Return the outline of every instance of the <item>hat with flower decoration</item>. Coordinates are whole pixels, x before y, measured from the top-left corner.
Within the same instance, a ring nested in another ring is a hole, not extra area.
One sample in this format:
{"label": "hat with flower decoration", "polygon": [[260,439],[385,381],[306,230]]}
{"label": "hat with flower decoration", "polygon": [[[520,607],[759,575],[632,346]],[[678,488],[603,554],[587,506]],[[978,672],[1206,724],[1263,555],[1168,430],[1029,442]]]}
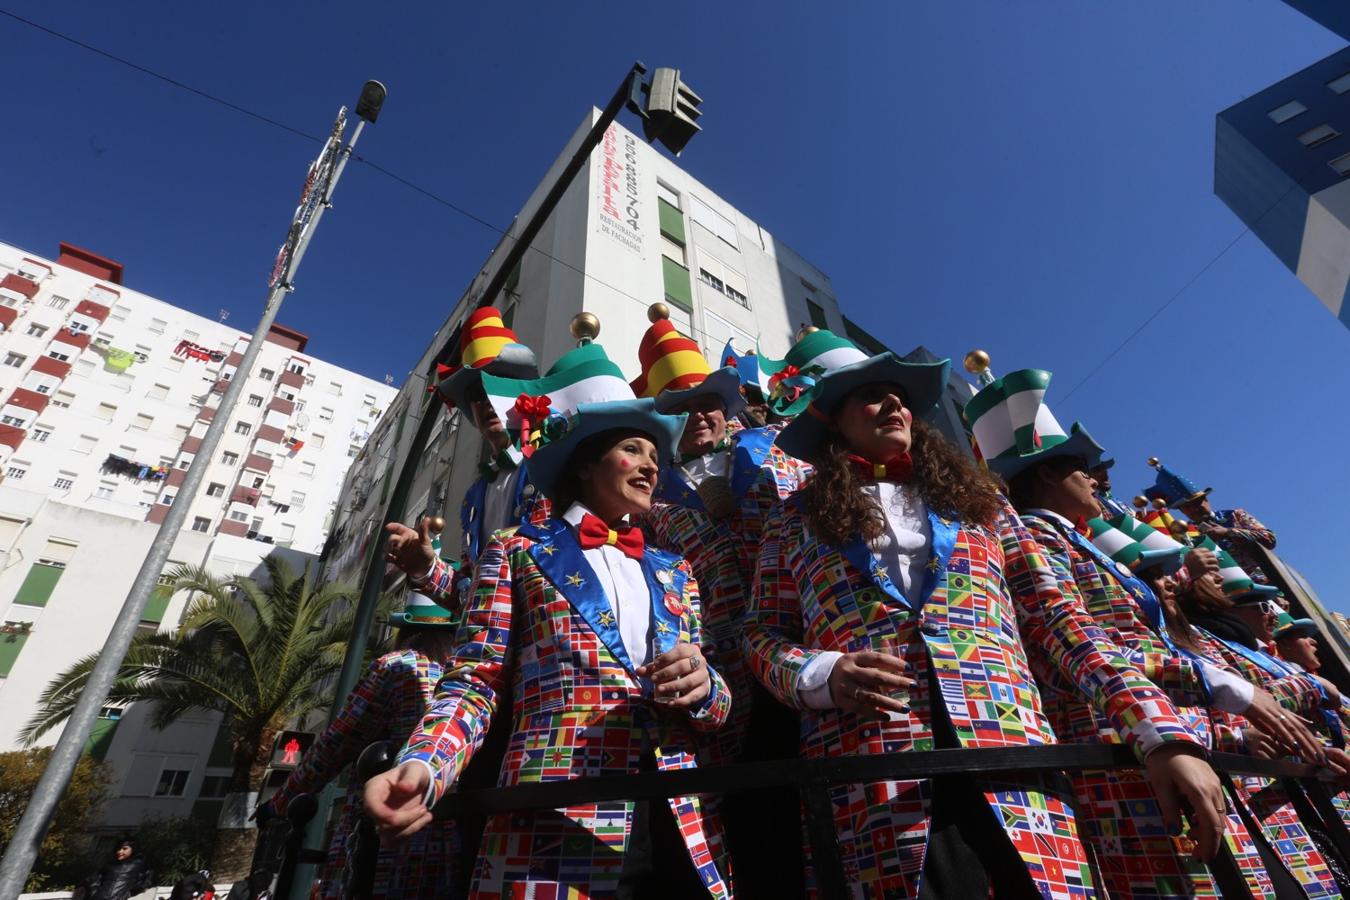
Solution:
{"label": "hat with flower decoration", "polygon": [[[522,380],[483,374],[483,387],[496,413],[522,449],[531,483],[552,500],[572,451],[587,437],[614,429],[635,429],[649,436],[656,446],[661,466],[672,464],[686,416],[659,413],[652,398],[637,398],[619,367],[609,359],[602,346],[589,339],[598,329],[598,321],[584,312],[574,319],[573,331],[583,342],[558,360],[542,378]],[[593,325],[589,333],[576,323],[587,316]]]}
{"label": "hat with flower decoration", "polygon": [[744,408],[745,402],[740,390],[741,377],[734,366],[725,366],[713,371],[695,341],[679,332],[669,318],[669,309],[663,304],[653,304],[648,313],[652,323],[639,344],[639,362],[642,373],[631,384],[632,391],[638,398],[653,398],[658,412],[669,413],[681,405],[701,396],[713,396],[719,399],[727,417],[735,416]]}
{"label": "hat with flower decoration", "polygon": [[[869,356],[850,341],[823,329],[805,335],[793,347],[770,379],[779,378],[769,404],[782,415],[796,416],[779,434],[774,442],[792,456],[809,461],[814,456],[827,432],[832,417],[840,404],[852,391],[867,384],[882,383],[894,384],[902,390],[906,407],[917,417],[925,416],[935,408],[942,395],[950,370],[949,360],[920,363],[905,362],[891,352]],[[787,401],[796,388],[782,394],[783,386],[795,379],[809,379],[810,384],[784,408],[775,402],[775,397]]]}
{"label": "hat with flower decoration", "polygon": [[1212,488],[1208,487],[1201,489],[1189,479],[1170,469],[1159,461],[1157,457],[1151,457],[1148,462],[1156,471],[1155,483],[1144,490],[1144,495],[1151,499],[1163,499],[1171,508],[1176,508],[1192,501],[1201,499],[1211,493]]}
{"label": "hat with flower decoration", "polygon": [[463,324],[460,334],[460,363],[456,366],[437,365],[439,380],[436,390],[450,409],[457,407],[467,409],[466,395],[484,373],[511,378],[526,379],[538,376],[538,368],[534,352],[519,341],[514,331],[505,325],[500,312],[492,307],[484,307],[474,311]]}
{"label": "hat with flower decoration", "polygon": [[1090,468],[1097,465],[1104,453],[1103,449],[1079,423],[1075,422],[1067,433],[1044,402],[1044,396],[1052,375],[1046,370],[1026,369],[1013,372],[989,382],[965,405],[964,416],[978,444],[980,453],[989,469],[1006,480],[1039,463],[1055,458],[1082,458]]}

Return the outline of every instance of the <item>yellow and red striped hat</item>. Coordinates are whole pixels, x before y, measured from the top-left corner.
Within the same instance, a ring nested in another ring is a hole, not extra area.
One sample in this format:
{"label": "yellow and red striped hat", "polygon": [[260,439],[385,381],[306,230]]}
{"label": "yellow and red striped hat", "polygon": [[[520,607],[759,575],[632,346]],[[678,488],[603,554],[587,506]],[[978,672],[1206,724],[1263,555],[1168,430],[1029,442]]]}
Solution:
{"label": "yellow and red striped hat", "polygon": [[469,388],[478,383],[483,372],[509,378],[530,379],[538,376],[537,362],[533,352],[519,341],[514,331],[504,323],[501,313],[493,307],[484,307],[476,310],[464,321],[460,336],[461,360],[454,368],[438,367],[438,373],[442,376],[437,389],[449,407],[466,407],[465,395]]}
{"label": "yellow and red striped hat", "polygon": [[659,318],[649,327],[639,346],[640,376],[631,383],[634,394],[640,398],[654,398],[658,412],[668,413],[678,406],[698,396],[710,394],[721,398],[727,417],[735,416],[745,405],[740,389],[740,377],[735,367],[729,366],[713,371],[694,340],[680,333],[668,318]]}

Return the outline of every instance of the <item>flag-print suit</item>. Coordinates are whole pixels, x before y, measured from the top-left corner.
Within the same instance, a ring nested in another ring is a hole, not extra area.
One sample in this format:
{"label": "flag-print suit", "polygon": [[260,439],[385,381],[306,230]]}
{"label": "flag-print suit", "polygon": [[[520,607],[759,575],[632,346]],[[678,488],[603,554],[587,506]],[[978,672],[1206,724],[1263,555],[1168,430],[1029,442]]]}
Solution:
{"label": "flag-print suit", "polygon": [[718,659],[719,670],[731,688],[733,703],[728,725],[713,734],[709,750],[713,761],[736,761],[749,723],[752,693],[751,677],[741,649],[741,631],[748,606],[753,567],[764,522],[771,508],[800,487],[811,467],[787,455],[773,443],[776,427],[739,430],[731,437],[731,492],[737,503],[734,512],[722,519],[712,518],[694,486],[679,466],[667,466],[660,471],[653,508],[643,520],[643,527],[654,543],[686,558],[700,586],[704,639]]}
{"label": "flag-print suit", "polygon": [[[962,747],[997,747],[1054,743],[1018,632],[1019,620],[1042,638],[1066,676],[1106,708],[1121,731],[1136,739],[1148,731],[1165,735],[1183,730],[1163,695],[1103,639],[1099,628],[1066,605],[1033,540],[1006,505],[994,529],[967,526],[929,514],[933,537],[923,602],[913,607],[860,537],[841,547],[828,546],[814,536],[796,497],[773,512],[766,526],[754,589],[756,609],[747,619],[745,636],[750,663],[758,678],[785,703],[802,708],[802,754],[811,758],[924,750],[933,747],[933,716],[927,678],[932,667],[958,742]],[[840,786],[832,790],[841,855],[856,897],[916,897],[930,820],[931,782],[913,781]],[[1035,779],[1018,783],[988,781],[980,787],[1044,897],[1092,897],[1092,879],[1067,797]],[[877,723],[838,709],[804,709],[798,690],[804,668],[822,651],[884,650],[902,648],[916,686],[910,691],[910,715]]]}
{"label": "flag-print suit", "polygon": [[[483,533],[483,517],[488,479],[480,476],[466,493],[460,507],[461,539],[460,567],[458,571],[437,558],[431,573],[416,589],[430,596],[446,609],[457,612],[461,609],[474,575],[474,565],[491,536]],[[550,501],[537,491],[529,481],[527,472],[522,471],[514,487],[511,514],[512,521],[519,524],[533,523],[538,524],[548,520],[552,511]],[[508,477],[505,473],[496,477]]]}
{"label": "flag-print suit", "polygon": [[[461,632],[432,706],[399,758],[422,761],[432,768],[432,796],[438,800],[455,781],[483,740],[502,693],[511,692],[514,722],[499,781],[503,786],[638,772],[644,750],[654,754],[658,770],[695,767],[694,730],[712,730],[724,723],[730,708],[730,692],[710,662],[711,694],[692,714],[662,710],[650,702],[651,682],[638,678],[621,639],[609,599],[583,555],[571,528],[559,518],[496,535],[483,552]],[[632,822],[633,803],[616,801],[543,811],[489,816],[474,876],[472,897],[482,900],[524,896],[523,885],[533,885],[538,897],[611,897],[620,876]],[[680,558],[648,547],[641,562],[651,597],[657,655],[684,641],[698,643],[701,638],[697,584]],[[721,863],[722,839],[716,817],[707,814],[703,798],[678,796],[669,801],[694,866],[714,899],[731,896]]]}
{"label": "flag-print suit", "polygon": [[1276,545],[1276,534],[1243,508],[1215,510],[1212,515],[1213,521],[1229,530],[1229,534],[1217,539],[1216,543],[1229,553],[1257,584],[1267,584],[1269,580],[1262,566],[1260,555],[1253,549],[1254,545],[1273,550]]}
{"label": "flag-print suit", "polygon": [[[416,728],[430,704],[442,672],[441,663],[411,649],[389,653],[374,660],[335,720],[321,734],[271,802],[278,814],[283,814],[291,800],[301,793],[315,794],[356,760],[369,743],[387,739],[401,744]],[[376,900],[441,900],[452,895],[452,869],[458,850],[458,833],[452,821],[436,821],[394,849],[379,849],[371,896]],[[349,860],[349,846],[361,813],[363,782],[353,778],[321,872],[318,897],[322,900],[339,900],[342,896],[345,869]]]}
{"label": "flag-print suit", "polygon": [[[1180,707],[1176,715],[1192,741],[1210,750],[1216,741],[1230,746],[1235,742],[1228,719],[1212,720],[1205,707],[1210,701],[1200,662],[1175,650],[1163,636],[1161,606],[1148,588],[1059,518],[1032,514],[1022,516],[1060,580],[1063,594],[1076,598],[1082,610],[1100,625],[1108,639]],[[1194,859],[1186,845],[1168,833],[1152,789],[1139,769],[1074,773],[1082,831],[1095,846],[1103,879],[1114,897],[1216,897],[1220,895],[1209,868]],[[1043,687],[1047,712],[1061,741],[1087,743],[1120,741],[1116,728],[1099,709],[1086,702],[1076,686],[1067,682],[1035,651],[1032,657]],[[1257,848],[1231,802],[1227,812],[1226,840],[1255,897],[1274,895]]]}

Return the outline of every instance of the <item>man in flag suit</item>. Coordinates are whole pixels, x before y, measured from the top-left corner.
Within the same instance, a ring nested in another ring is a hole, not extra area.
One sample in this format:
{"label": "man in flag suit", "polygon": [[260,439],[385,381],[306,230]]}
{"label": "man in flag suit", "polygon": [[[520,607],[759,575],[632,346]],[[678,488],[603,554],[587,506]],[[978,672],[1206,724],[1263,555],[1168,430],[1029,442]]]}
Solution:
{"label": "man in flag suit", "polygon": [[[1024,369],[987,384],[967,405],[965,414],[989,468],[1009,483],[1011,500],[1057,576],[1063,593],[1100,625],[1106,639],[1172,699],[1170,730],[1142,749],[1146,759],[1154,752],[1186,754],[1199,762],[1210,745],[1211,722],[1202,708],[1211,704],[1230,713],[1250,715],[1288,745],[1296,733],[1308,740],[1306,730],[1283,726],[1278,704],[1265,693],[1255,694],[1245,680],[1200,658],[1182,655],[1167,642],[1161,604],[1146,586],[1092,542],[1089,521],[1100,513],[1096,482],[1087,473],[1100,462],[1104,451],[1077,422],[1066,434],[1043,401],[1051,373]],[[1169,831],[1170,815],[1141,771],[1079,771],[1073,776],[1084,833],[1094,845],[1102,876],[1114,897],[1217,896],[1218,888],[1211,870]],[[1042,681],[1047,711],[1061,741],[1089,743],[1120,741],[1105,714],[1065,680],[1034,647],[1031,659]],[[1193,809],[1190,818],[1195,833],[1241,829],[1229,843],[1258,896],[1274,896],[1255,846],[1221,793],[1211,795],[1212,805]]]}
{"label": "man in flag suit", "polygon": [[[701,628],[697,583],[680,557],[648,547],[629,519],[647,511],[659,468],[672,458],[685,419],[658,413],[650,399],[636,399],[621,373],[597,344],[588,343],[565,355],[544,378],[521,382],[484,375],[484,385],[502,420],[520,431],[532,480],[562,514],[491,538],[481,558],[460,633],[432,707],[398,757],[399,766],[367,783],[364,801],[388,840],[418,832],[431,819],[429,808],[454,784],[477,749],[503,698],[512,700],[513,723],[499,782],[505,786],[696,766],[697,734],[722,726],[733,702],[726,684],[700,650]],[[516,898],[730,898],[719,822],[706,797],[674,797],[664,801],[607,801],[557,809],[489,816],[470,895],[477,900]]]}

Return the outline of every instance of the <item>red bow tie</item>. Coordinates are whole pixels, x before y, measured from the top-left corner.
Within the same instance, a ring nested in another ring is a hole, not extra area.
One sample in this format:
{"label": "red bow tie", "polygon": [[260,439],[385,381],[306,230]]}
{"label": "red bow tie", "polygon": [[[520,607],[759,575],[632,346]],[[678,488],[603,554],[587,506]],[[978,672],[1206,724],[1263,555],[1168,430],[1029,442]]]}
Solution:
{"label": "red bow tie", "polygon": [[643,555],[645,543],[643,534],[639,528],[632,526],[624,526],[616,530],[611,528],[598,516],[586,513],[577,529],[579,543],[582,549],[592,549],[606,545],[615,546],[631,559],[640,560]]}
{"label": "red bow tie", "polygon": [[1074,524],[1075,530],[1084,537],[1088,538],[1092,538],[1092,530],[1085,516],[1079,516]]}
{"label": "red bow tie", "polygon": [[876,463],[853,454],[849,454],[847,458],[854,467],[856,472],[862,476],[866,481],[886,481],[906,483],[911,479],[913,465],[911,455],[906,452],[884,463]]}

